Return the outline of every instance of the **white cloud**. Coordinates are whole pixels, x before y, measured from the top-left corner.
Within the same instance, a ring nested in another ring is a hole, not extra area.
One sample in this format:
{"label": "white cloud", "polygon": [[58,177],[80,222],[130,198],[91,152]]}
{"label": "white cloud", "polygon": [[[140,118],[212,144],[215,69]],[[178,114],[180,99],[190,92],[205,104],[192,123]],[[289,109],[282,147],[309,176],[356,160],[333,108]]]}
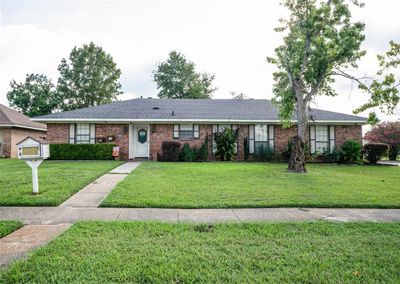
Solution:
{"label": "white cloud", "polygon": [[[273,54],[273,49],[280,43],[281,37],[272,30],[278,23],[278,18],[283,16],[285,12],[276,1],[254,0],[250,1],[240,0],[225,1],[221,0],[148,0],[113,2],[101,1],[43,2],[30,2],[10,1],[1,3],[0,42],[0,102],[5,103],[10,79],[23,80],[26,73],[45,73],[55,81],[58,75],[57,67],[62,57],[67,57],[72,47],[92,41],[100,45],[113,56],[122,72],[123,98],[156,96],[155,86],[151,79],[151,72],[157,62],[164,60],[171,49],[181,50],[188,58],[196,63],[199,70],[216,74],[215,84],[218,88],[214,98],[228,98],[230,91],[244,92],[248,96],[254,98],[272,98],[272,66],[265,61],[266,56]],[[376,68],[375,54],[385,52],[388,41],[392,39],[400,41],[400,22],[395,20],[400,7],[400,2],[395,0],[370,1],[364,9],[354,11],[355,18],[366,22],[366,39],[364,47],[369,52],[360,65],[359,74],[375,72]],[[321,97],[316,100],[316,107],[325,109],[349,113],[367,98],[348,82],[339,81],[336,85],[341,96],[334,98]],[[393,120],[399,116],[386,117]]]}

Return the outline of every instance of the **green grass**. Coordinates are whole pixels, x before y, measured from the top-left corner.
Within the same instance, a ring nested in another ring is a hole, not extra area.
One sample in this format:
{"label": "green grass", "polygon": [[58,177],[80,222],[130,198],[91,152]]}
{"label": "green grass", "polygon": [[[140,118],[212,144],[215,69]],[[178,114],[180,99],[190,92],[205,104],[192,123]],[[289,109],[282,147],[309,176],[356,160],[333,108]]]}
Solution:
{"label": "green grass", "polygon": [[8,269],[0,273],[0,283],[83,283],[113,283],[117,282],[156,283],[266,283],[400,283],[400,223],[330,223],[326,222],[251,224],[218,224],[208,231],[202,225],[122,222],[83,222],[75,225],[60,237],[45,247],[36,250],[29,259],[16,262]]}
{"label": "green grass", "polygon": [[309,173],[303,174],[294,174],[286,171],[287,164],[273,163],[153,163],[144,163],[116,187],[101,205],[109,207],[210,208],[256,207],[352,207],[387,208],[400,208],[400,188],[399,183],[400,167],[354,165],[350,166],[327,164],[311,164],[307,165]]}
{"label": "green grass", "polygon": [[32,195],[32,181],[31,168],[23,161],[11,159],[0,159],[0,206],[55,206],[60,204],[95,179],[120,164],[120,162],[108,161],[45,161],[39,168],[39,195]]}
{"label": "green grass", "polygon": [[0,221],[0,238],[1,238],[22,227],[23,225],[21,222],[17,221]]}

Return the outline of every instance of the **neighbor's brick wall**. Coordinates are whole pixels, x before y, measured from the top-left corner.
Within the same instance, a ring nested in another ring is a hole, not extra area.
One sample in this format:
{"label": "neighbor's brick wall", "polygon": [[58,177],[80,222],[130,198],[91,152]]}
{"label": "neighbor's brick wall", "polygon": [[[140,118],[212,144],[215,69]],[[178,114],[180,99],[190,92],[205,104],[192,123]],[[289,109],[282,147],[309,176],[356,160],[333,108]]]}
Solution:
{"label": "neighbor's brick wall", "polygon": [[17,158],[18,154],[18,148],[16,144],[23,140],[24,139],[29,136],[33,138],[44,138],[46,137],[46,133],[45,131],[31,130],[19,128],[12,128],[10,132],[11,136],[10,142],[10,148],[9,146],[10,151],[6,157]]}
{"label": "neighbor's brick wall", "polygon": [[0,153],[0,155],[7,157],[10,157],[11,151],[11,128],[2,128],[0,129],[2,132],[2,153]]}
{"label": "neighbor's brick wall", "polygon": [[96,124],[96,142],[98,138],[107,138],[107,136],[114,136],[115,140],[111,143],[115,143],[119,148],[120,155],[120,159],[125,160],[129,159],[129,124]]}

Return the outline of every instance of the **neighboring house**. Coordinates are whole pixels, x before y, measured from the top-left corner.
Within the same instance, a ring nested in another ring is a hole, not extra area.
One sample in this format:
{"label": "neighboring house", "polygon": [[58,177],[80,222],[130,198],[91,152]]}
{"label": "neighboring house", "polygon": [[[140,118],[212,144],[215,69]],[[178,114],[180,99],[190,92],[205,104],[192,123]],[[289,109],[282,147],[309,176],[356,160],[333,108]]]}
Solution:
{"label": "neighboring house", "polygon": [[[237,160],[244,160],[244,145],[245,137],[249,142],[249,153],[253,154],[263,147],[268,146],[278,152],[282,152],[286,149],[289,138],[296,134],[296,127],[283,128],[278,116],[278,111],[269,100],[199,99],[134,99],[38,117],[33,120],[47,123],[48,131],[48,142],[53,143],[95,143],[111,141],[120,147],[121,159],[146,158],[156,160],[163,141],[180,141],[182,145],[186,143],[192,146],[200,146],[207,138],[209,142],[209,155],[211,159],[216,147],[212,140],[213,133],[228,127],[238,130]],[[366,118],[333,112],[313,109],[311,114],[313,118],[310,128],[310,149],[312,153],[328,151],[341,144],[348,139],[353,139],[361,142],[362,136],[362,125],[366,123]]]}
{"label": "neighboring house", "polygon": [[36,138],[46,138],[46,125],[44,124],[31,121],[30,118],[12,109],[0,104],[0,157],[10,157],[14,158],[17,157],[17,148],[16,144],[25,138],[29,136]]}

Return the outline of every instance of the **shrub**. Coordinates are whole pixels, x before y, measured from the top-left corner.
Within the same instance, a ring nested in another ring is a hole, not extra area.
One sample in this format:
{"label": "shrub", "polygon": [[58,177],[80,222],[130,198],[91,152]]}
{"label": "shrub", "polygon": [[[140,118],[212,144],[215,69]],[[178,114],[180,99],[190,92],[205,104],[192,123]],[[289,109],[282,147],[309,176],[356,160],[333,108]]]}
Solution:
{"label": "shrub", "polygon": [[237,130],[236,132],[229,128],[228,127],[221,132],[214,133],[214,141],[216,142],[217,150],[215,156],[221,160],[222,161],[231,161],[235,159],[236,155]]}
{"label": "shrub", "polygon": [[181,150],[180,151],[179,157],[179,161],[189,162],[193,162],[197,160],[197,153],[198,151],[196,147],[192,148],[191,148],[189,144],[184,144]]}
{"label": "shrub", "polygon": [[324,152],[322,156],[323,157],[323,161],[329,163],[336,163],[340,161],[342,153],[340,149],[335,148],[330,152]]}
{"label": "shrub", "polygon": [[197,153],[197,160],[202,161],[207,161],[208,159],[208,138],[205,138],[205,141],[198,150]]}
{"label": "shrub", "polygon": [[371,164],[375,164],[383,157],[387,154],[389,147],[387,144],[381,143],[371,143],[364,145],[364,147],[363,152],[366,158]]}
{"label": "shrub", "polygon": [[388,153],[389,160],[394,161],[396,161],[400,151],[400,145],[391,145],[393,146],[389,146],[389,155]]}
{"label": "shrub", "polygon": [[244,137],[244,143],[243,141],[244,149],[244,159],[247,161],[249,157],[250,153],[249,152],[249,144],[247,136],[245,139]]}
{"label": "shrub", "polygon": [[269,161],[276,161],[277,159],[277,158],[274,151],[268,147],[262,147],[260,150],[259,148],[255,154],[255,157],[257,160],[266,162]]}
{"label": "shrub", "polygon": [[162,153],[158,155],[158,160],[163,161],[168,161],[175,162],[179,160],[180,149],[181,145],[180,142],[174,141],[163,141],[162,146]]}
{"label": "shrub", "polygon": [[379,124],[366,133],[365,138],[368,142],[373,143],[383,143],[389,145],[389,160],[396,160],[399,153],[400,147],[400,121],[396,122],[384,122]]}
{"label": "shrub", "polygon": [[348,140],[343,143],[343,144],[340,149],[340,162],[343,163],[348,164],[355,163],[359,161],[361,156],[361,151],[362,147],[360,143],[356,141],[352,140]]}
{"label": "shrub", "polygon": [[103,143],[105,144],[50,144],[50,159],[55,160],[112,160],[112,149],[117,145],[113,144],[109,144]]}

